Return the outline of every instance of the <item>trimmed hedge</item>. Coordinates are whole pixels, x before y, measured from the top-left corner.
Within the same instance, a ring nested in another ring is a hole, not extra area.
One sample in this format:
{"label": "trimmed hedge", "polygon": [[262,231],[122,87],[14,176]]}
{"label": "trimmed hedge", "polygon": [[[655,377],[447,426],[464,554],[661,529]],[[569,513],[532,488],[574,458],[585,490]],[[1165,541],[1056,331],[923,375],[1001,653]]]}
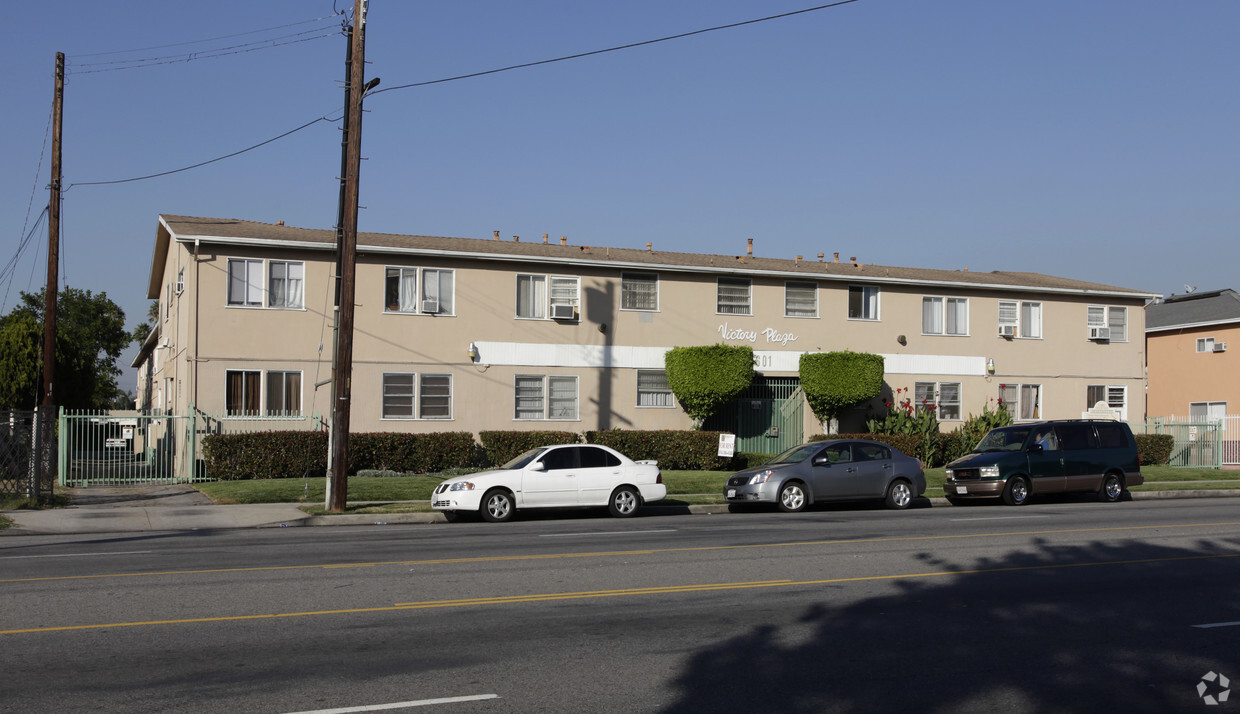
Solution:
{"label": "trimmed hedge", "polygon": [[661,470],[738,470],[746,467],[735,465],[740,461],[736,458],[730,459],[717,456],[720,431],[696,431],[664,430],[634,431],[613,429],[585,432],[586,442],[608,446],[635,460],[657,460]]}
{"label": "trimmed hedge", "polygon": [[1174,436],[1167,434],[1134,434],[1135,441],[1138,451],[1139,465],[1152,465],[1168,463],[1174,446]]}
{"label": "trimmed hedge", "polygon": [[351,436],[349,448],[349,472],[354,473],[360,470],[380,470],[400,472],[423,473],[439,472],[445,469],[472,466],[478,460],[476,454],[477,448],[471,432],[413,433],[399,433],[386,432],[355,434]]}
{"label": "trimmed hedge", "polygon": [[484,465],[498,466],[535,447],[558,444],[571,444],[580,442],[580,436],[576,432],[560,431],[484,431],[479,433],[484,455]]}
{"label": "trimmed hedge", "polygon": [[207,477],[222,480],[266,479],[271,478],[298,478],[315,473],[322,474],[326,468],[328,441],[326,432],[303,432],[279,431],[209,435],[203,437],[202,448]]}

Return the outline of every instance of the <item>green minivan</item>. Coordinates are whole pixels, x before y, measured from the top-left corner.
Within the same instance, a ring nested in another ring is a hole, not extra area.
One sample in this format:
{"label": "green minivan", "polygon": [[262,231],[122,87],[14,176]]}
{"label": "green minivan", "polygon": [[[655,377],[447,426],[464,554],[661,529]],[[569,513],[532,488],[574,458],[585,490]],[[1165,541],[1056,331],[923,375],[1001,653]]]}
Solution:
{"label": "green minivan", "polygon": [[1143,484],[1135,440],[1128,425],[1119,421],[1085,420],[1063,420],[1014,425],[992,429],[970,453],[947,464],[944,491],[950,503],[966,499],[999,497],[1010,506],[1024,505],[1032,494],[1079,492],[1097,492],[1106,503],[1119,501],[1128,487]]}

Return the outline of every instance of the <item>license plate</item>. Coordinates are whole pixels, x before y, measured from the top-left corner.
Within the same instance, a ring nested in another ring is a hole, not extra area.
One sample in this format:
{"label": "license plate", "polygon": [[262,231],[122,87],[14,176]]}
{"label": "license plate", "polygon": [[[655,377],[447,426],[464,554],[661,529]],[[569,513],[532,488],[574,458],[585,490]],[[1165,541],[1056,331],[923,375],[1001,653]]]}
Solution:
{"label": "license plate", "polygon": [[727,494],[727,498],[735,498],[736,496],[736,489],[728,489]]}
{"label": "license plate", "polygon": [[969,492],[968,491],[967,487],[963,486],[957,486],[956,489],[957,494],[966,494]]}

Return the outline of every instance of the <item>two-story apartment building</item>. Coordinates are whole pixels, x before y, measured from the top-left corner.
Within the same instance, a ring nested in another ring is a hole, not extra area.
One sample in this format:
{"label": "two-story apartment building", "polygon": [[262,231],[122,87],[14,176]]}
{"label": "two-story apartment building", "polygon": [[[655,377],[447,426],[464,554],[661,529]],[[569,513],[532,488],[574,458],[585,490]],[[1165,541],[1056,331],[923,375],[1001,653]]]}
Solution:
{"label": "two-story apartment building", "polygon": [[[362,233],[358,237],[351,423],[354,431],[467,431],[529,429],[683,429],[692,426],[667,386],[662,356],[672,347],[724,343],[754,348],[757,384],[707,426],[737,429],[744,449],[766,451],[822,430],[797,393],[799,355],[806,352],[850,350],[884,355],[887,389],[935,406],[946,430],[1001,398],[1020,420],[1076,417],[1101,400],[1128,418],[1145,414],[1143,379],[1146,292],[1032,273],[883,267],[826,255],[777,259],[754,256],[751,241],[741,254],[697,254],[574,244],[560,240],[500,240],[497,232],[490,240]],[[163,215],[159,218],[147,295],[160,301],[159,335],[148,341],[140,358],[149,381],[141,407],[181,414],[193,407],[208,413],[330,413],[336,233],[248,221]],[[866,408],[842,416],[842,430],[862,428]]]}

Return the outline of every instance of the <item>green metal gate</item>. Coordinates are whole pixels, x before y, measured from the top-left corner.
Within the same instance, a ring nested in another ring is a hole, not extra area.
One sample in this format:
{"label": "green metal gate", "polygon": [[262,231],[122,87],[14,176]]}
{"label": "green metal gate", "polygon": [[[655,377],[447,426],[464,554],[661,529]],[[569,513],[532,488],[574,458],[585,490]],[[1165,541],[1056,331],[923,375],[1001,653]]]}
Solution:
{"label": "green metal gate", "polygon": [[734,402],[706,421],[704,429],[736,433],[736,450],[745,452],[774,454],[804,442],[803,418],[804,396],[797,377],[755,377],[754,381]]}
{"label": "green metal gate", "polygon": [[1175,441],[1168,464],[1172,466],[1216,468],[1222,468],[1224,451],[1224,422],[1220,420],[1208,420],[1200,419],[1178,420],[1174,418],[1153,417],[1146,420],[1146,433],[1171,434]]}

